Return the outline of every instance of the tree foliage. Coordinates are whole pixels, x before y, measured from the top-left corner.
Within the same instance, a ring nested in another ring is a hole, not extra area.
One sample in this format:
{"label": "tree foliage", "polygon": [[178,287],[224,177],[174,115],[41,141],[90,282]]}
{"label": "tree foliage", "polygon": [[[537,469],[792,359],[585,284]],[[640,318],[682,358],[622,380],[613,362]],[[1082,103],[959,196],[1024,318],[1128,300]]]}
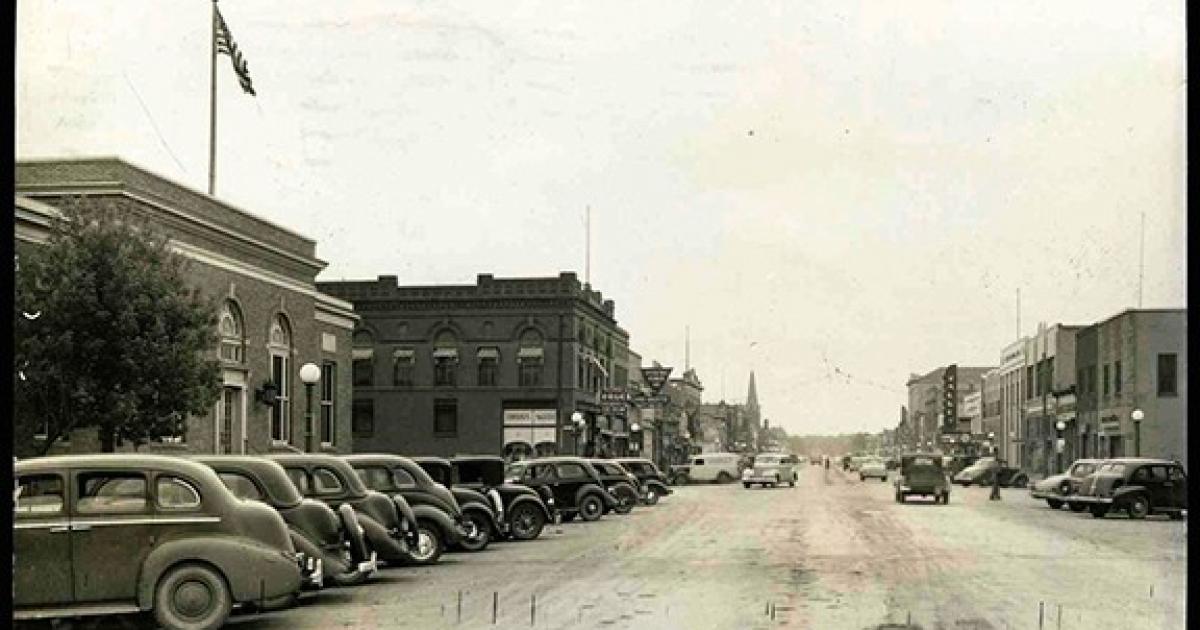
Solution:
{"label": "tree foliage", "polygon": [[135,225],[110,207],[83,207],[78,203],[68,203],[48,242],[21,256],[17,262],[15,294],[14,355],[16,436],[28,437],[42,427],[48,436],[43,450],[75,429],[96,428],[104,452],[113,451],[115,444],[124,440],[137,446],[159,438],[181,435],[187,416],[206,414],[220,394],[219,370],[211,352],[216,343],[216,308],[185,282],[185,261],[167,248],[168,240],[143,225]]}

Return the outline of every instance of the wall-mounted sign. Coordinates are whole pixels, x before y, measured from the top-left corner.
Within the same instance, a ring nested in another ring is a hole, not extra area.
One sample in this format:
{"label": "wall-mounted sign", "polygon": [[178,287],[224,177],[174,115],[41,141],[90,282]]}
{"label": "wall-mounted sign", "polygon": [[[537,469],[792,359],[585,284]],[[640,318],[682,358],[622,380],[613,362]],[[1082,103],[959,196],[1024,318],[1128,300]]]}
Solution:
{"label": "wall-mounted sign", "polygon": [[657,393],[667,381],[674,368],[666,367],[654,366],[656,367],[645,367],[641,368],[643,378],[653,391]]}

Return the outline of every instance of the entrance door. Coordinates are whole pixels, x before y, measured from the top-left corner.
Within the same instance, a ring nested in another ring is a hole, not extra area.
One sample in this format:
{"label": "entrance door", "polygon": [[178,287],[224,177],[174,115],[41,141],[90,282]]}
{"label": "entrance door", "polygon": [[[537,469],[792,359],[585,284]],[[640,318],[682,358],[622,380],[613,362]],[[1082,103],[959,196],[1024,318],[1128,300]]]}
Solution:
{"label": "entrance door", "polygon": [[241,445],[242,423],[242,401],[243,391],[240,387],[230,386],[224,386],[219,408],[218,429],[218,453],[231,454],[240,449]]}

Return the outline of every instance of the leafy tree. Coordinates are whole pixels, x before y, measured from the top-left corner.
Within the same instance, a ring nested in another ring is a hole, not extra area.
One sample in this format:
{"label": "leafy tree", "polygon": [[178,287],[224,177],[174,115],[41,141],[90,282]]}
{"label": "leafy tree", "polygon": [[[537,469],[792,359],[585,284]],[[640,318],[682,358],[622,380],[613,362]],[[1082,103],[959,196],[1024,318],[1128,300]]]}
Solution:
{"label": "leafy tree", "polygon": [[15,438],[28,438],[42,429],[48,435],[40,453],[74,429],[96,428],[103,452],[112,452],[119,442],[127,441],[138,446],[155,439],[182,434],[186,416],[206,414],[219,396],[220,384],[216,361],[205,356],[216,344],[216,307],[184,282],[186,262],[167,248],[168,240],[142,224],[135,224],[111,207],[89,207],[67,202],[63,218],[56,220],[49,242],[21,255],[16,269],[14,338]]}

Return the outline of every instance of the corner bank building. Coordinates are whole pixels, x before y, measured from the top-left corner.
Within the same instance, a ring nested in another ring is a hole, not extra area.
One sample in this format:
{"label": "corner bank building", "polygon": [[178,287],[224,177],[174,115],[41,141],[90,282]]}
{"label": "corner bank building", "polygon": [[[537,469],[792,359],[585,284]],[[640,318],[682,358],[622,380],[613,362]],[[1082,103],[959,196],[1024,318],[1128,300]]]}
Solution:
{"label": "corner bank building", "polygon": [[[576,273],[565,272],[556,277],[498,278],[482,273],[474,285],[398,286],[396,276],[380,276],[375,280],[318,283],[318,290],[351,303],[361,320],[353,335],[353,449],[419,455],[492,454],[515,458],[552,454],[622,454],[629,444],[623,418],[605,416],[599,397],[604,389],[625,387],[628,379],[628,335],[616,322],[613,302],[577,279]],[[583,421],[571,422],[577,412]]]}

